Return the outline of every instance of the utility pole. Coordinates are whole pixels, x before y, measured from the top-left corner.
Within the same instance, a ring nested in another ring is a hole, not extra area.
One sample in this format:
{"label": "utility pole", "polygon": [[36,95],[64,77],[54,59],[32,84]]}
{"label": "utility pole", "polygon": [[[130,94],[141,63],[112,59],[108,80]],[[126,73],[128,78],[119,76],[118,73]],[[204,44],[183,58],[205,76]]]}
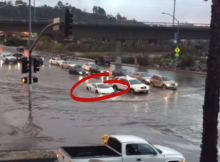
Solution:
{"label": "utility pole", "polygon": [[176,0],[174,0],[173,15],[173,27],[174,25],[175,18],[174,20],[175,17],[175,13],[176,5]]}
{"label": "utility pole", "polygon": [[29,109],[31,109],[32,103],[31,99],[32,87],[32,60],[30,48],[31,48],[31,39],[32,35],[31,32],[32,34],[31,27],[32,20],[31,17],[32,17],[31,10],[31,0],[29,0]]}
{"label": "utility pole", "polygon": [[33,10],[34,8],[34,13],[33,17],[35,20],[35,0],[34,1],[34,6]]}

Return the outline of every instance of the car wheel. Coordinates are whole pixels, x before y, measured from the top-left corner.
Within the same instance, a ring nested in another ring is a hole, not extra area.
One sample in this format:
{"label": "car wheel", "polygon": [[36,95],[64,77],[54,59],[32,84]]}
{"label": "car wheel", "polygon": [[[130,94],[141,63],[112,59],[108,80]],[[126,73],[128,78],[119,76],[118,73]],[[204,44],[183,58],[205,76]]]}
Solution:
{"label": "car wheel", "polygon": [[62,64],[61,67],[62,68],[63,68]]}
{"label": "car wheel", "polygon": [[9,63],[8,59],[6,59],[5,62],[7,65]]}
{"label": "car wheel", "polygon": [[113,89],[116,91],[118,91],[118,87],[115,85],[114,84]]}
{"label": "car wheel", "polygon": [[131,89],[130,92],[131,94],[135,94],[135,93],[134,89]]}
{"label": "car wheel", "polygon": [[96,91],[97,95],[99,93],[97,89]]}
{"label": "car wheel", "polygon": [[89,92],[89,88],[87,87],[86,88]]}
{"label": "car wheel", "polygon": [[155,87],[154,86],[153,82],[150,83],[151,87]]}
{"label": "car wheel", "polygon": [[163,84],[162,89],[167,89],[166,85],[164,85]]}

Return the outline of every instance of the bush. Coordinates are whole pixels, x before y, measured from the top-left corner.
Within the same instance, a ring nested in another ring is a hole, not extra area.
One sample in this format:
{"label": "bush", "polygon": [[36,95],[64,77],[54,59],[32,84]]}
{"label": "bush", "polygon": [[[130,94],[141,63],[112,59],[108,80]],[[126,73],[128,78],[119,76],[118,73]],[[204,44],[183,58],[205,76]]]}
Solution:
{"label": "bush", "polygon": [[122,63],[129,64],[134,64],[134,58],[132,57],[122,57]]}
{"label": "bush", "polygon": [[170,58],[161,58],[160,63],[158,64],[162,65],[166,65],[168,64],[173,60]]}
{"label": "bush", "polygon": [[180,57],[180,61],[179,62],[178,67],[190,67],[194,65],[194,61],[196,60],[196,57],[191,55],[188,55]]}

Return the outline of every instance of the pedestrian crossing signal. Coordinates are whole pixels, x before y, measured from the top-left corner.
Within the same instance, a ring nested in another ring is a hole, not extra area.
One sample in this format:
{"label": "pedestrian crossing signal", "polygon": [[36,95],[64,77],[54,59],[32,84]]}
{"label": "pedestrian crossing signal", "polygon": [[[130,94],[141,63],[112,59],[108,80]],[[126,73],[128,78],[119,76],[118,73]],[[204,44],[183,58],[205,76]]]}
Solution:
{"label": "pedestrian crossing signal", "polygon": [[27,77],[23,77],[22,79],[21,77],[21,82],[23,83],[27,83],[27,79],[28,81]]}

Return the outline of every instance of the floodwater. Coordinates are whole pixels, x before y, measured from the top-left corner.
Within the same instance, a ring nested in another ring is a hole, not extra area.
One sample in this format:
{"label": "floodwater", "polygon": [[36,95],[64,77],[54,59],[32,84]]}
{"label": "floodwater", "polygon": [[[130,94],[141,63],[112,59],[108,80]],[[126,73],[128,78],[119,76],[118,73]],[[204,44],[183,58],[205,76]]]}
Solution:
{"label": "floodwater", "polygon": [[[173,148],[181,152],[191,161],[198,161],[199,156],[202,126],[202,107],[204,95],[205,77],[196,75],[175,73],[171,72],[161,72],[154,70],[147,70],[152,74],[163,74],[169,76],[178,82],[180,88],[175,92],[168,90],[162,90],[158,88],[151,88],[149,95],[143,94],[139,94],[135,95],[125,94],[119,97],[109,100],[91,103],[74,101],[70,96],[70,90],[74,84],[83,77],[73,75],[69,75],[67,70],[54,66],[48,65],[48,58],[45,58],[45,63],[42,67],[38,75],[39,79],[39,83],[33,85],[32,101],[33,105],[31,110],[28,110],[28,85],[21,84],[21,68],[20,64],[14,65],[8,65],[0,64],[0,144],[0,150],[20,150],[57,148],[62,146],[100,144],[102,134],[132,134],[140,136],[155,144],[165,145]],[[87,91],[85,85],[92,82],[101,82],[104,78],[96,78],[83,83],[74,90],[73,94],[80,97],[97,97],[97,94]],[[145,69],[139,69],[131,67],[122,67],[132,71],[148,71]],[[114,64],[110,67],[106,66],[106,69],[114,70]],[[77,61],[81,64],[86,63],[82,61]]]}

